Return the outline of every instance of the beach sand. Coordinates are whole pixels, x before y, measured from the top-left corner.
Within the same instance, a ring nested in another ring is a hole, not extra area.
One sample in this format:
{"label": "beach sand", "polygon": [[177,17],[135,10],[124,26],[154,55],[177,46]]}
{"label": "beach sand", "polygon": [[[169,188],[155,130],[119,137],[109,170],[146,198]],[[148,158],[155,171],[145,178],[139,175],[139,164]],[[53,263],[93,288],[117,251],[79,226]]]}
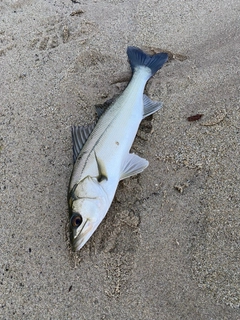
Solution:
{"label": "beach sand", "polygon": [[[0,167],[1,173],[0,206],[0,242],[1,246],[0,319],[75,319],[124,320],[227,319],[240,319],[240,232],[239,193],[240,173],[239,164],[240,128],[239,87],[240,11],[239,1],[146,1],[101,0],[97,1],[61,1],[3,0],[0,4],[0,98]],[[68,223],[67,190],[72,168],[71,126],[90,123],[94,118],[94,106],[121,93],[131,76],[126,51],[128,45],[138,46],[151,52],[169,51],[169,62],[147,83],[146,92],[153,100],[162,100],[164,107],[141,124],[132,151],[149,160],[149,167],[141,174],[121,182],[112,205],[105,219],[89,241],[79,253],[72,253],[69,246]],[[202,114],[198,121],[188,121],[187,117]]]}

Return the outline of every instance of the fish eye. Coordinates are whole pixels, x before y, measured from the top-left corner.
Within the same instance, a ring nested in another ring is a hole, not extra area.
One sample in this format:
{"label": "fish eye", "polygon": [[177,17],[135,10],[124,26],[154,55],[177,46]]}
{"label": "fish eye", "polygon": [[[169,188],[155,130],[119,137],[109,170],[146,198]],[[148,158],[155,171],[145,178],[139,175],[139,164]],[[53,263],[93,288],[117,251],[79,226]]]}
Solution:
{"label": "fish eye", "polygon": [[76,213],[72,215],[70,222],[72,227],[75,228],[79,227],[81,224],[83,220],[81,215],[77,213]]}

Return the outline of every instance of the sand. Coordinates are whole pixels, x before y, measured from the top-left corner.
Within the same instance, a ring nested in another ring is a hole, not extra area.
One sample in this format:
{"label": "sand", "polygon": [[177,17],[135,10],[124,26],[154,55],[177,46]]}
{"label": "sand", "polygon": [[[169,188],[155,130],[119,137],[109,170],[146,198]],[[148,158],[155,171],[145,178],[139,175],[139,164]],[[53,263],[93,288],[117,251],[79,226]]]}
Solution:
{"label": "sand", "polygon": [[[143,1],[104,0],[94,1],[59,1],[3,0],[0,4],[0,88],[0,167],[1,171],[0,216],[1,271],[0,288],[0,319],[142,319],[146,320],[205,319],[240,319],[240,253],[239,184],[240,180],[239,159],[240,134],[239,81],[239,58],[240,40],[239,1]],[[132,151],[149,160],[150,165],[142,174],[121,182],[112,205],[106,217],[92,238],[79,253],[73,254],[69,248],[68,229],[67,189],[72,167],[71,125],[90,123],[94,117],[94,106],[122,92],[131,76],[126,54],[128,44],[154,51],[169,51],[170,61],[147,83],[146,92],[152,99],[163,101],[165,107],[141,124]],[[187,118],[202,113],[200,120],[188,122]]]}

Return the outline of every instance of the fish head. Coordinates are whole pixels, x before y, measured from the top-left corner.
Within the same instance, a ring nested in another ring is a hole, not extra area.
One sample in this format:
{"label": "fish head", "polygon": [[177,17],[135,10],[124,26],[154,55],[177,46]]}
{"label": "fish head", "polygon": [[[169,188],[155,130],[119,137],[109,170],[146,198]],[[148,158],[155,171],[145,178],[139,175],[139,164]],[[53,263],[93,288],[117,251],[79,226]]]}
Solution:
{"label": "fish head", "polygon": [[[82,185],[76,188],[75,192],[75,196],[69,204],[70,214],[70,238],[72,246],[73,251],[79,251],[89,239],[95,231],[103,219],[109,207],[109,204],[107,196],[103,189],[97,181],[91,181],[92,187],[85,186],[83,194],[81,191]],[[92,191],[87,194],[88,189]],[[96,185],[99,184],[99,186]]]}
{"label": "fish head", "polygon": [[95,231],[101,222],[103,218],[103,214],[101,207],[101,199],[79,199],[73,202],[72,214],[70,218],[70,237],[72,245],[73,250],[76,251],[80,250],[89,239]]}

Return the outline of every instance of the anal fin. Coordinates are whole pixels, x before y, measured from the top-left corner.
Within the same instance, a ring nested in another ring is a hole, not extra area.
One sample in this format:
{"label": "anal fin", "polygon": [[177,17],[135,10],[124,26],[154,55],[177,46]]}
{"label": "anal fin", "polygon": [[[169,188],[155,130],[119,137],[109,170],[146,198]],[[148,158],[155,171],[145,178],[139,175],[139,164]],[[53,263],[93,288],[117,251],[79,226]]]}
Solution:
{"label": "anal fin", "polygon": [[157,101],[152,101],[148,96],[144,94],[143,97],[143,101],[144,111],[143,118],[144,118],[154,113],[159,110],[162,106],[162,103]]}
{"label": "anal fin", "polygon": [[129,177],[140,173],[148,166],[149,162],[145,159],[140,157],[133,153],[129,153],[125,159],[125,160],[122,167],[122,172],[120,178],[120,180],[122,180]]}

